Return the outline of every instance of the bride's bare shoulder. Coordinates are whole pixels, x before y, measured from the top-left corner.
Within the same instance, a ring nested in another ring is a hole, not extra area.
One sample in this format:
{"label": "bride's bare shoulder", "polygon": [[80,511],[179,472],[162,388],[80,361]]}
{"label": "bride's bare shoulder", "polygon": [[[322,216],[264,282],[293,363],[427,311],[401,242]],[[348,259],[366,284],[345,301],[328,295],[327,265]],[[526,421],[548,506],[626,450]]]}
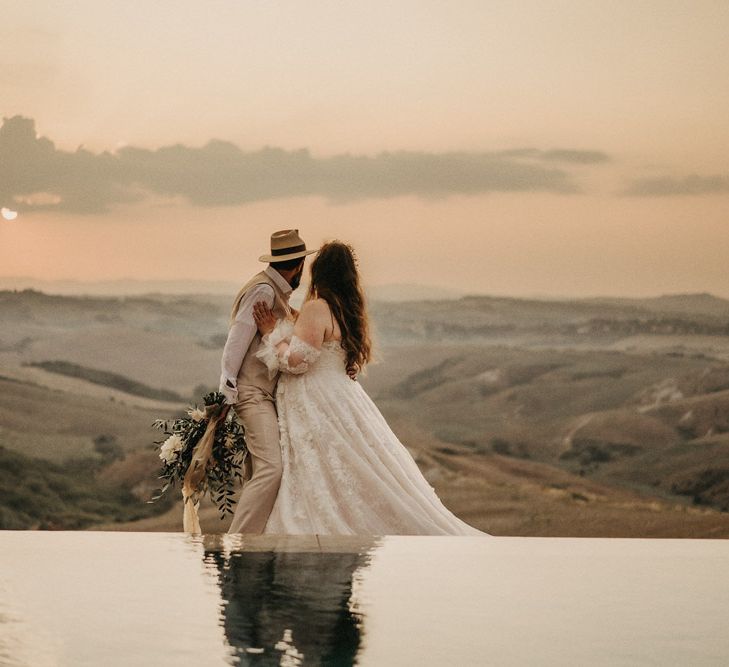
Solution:
{"label": "bride's bare shoulder", "polygon": [[305,300],[302,306],[297,321],[310,326],[326,326],[330,318],[329,311],[329,307],[326,301],[320,298]]}
{"label": "bride's bare shoulder", "polygon": [[299,318],[300,328],[312,331],[316,331],[318,335],[323,336],[323,343],[332,340],[341,340],[341,332],[328,303],[325,299],[319,298],[308,300],[303,304]]}
{"label": "bride's bare shoulder", "polygon": [[302,314],[306,312],[308,314],[313,317],[321,317],[325,316],[328,317],[329,311],[329,306],[325,299],[319,298],[314,298],[304,302],[301,310]]}

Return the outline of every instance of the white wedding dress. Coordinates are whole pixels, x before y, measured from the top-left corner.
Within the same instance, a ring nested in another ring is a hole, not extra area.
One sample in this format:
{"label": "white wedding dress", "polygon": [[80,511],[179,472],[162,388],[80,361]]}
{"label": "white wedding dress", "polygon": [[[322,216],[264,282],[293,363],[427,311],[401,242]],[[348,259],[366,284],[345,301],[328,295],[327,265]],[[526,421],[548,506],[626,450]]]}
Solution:
{"label": "white wedding dress", "polygon": [[[447,535],[490,535],[465,523],[444,506],[408,451],[391,430],[379,410],[361,386],[347,376],[345,352],[338,341],[328,341],[318,350],[295,336],[291,321],[281,320],[270,335],[264,336],[262,348],[257,354],[272,374],[281,370],[276,392],[283,469],[280,490],[263,533],[278,534]],[[279,357],[275,347],[282,340],[290,341],[289,347]],[[291,351],[304,359],[291,368],[288,362]]]}

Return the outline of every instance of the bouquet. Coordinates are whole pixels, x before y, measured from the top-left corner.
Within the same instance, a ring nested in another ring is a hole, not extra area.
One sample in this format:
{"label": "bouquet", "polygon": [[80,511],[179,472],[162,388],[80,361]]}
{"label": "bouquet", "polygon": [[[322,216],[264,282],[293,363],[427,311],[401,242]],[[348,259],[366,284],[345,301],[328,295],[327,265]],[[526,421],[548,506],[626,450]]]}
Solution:
{"label": "bouquet", "polygon": [[203,397],[203,409],[196,407],[187,409],[188,417],[171,420],[154,420],[153,427],[163,430],[168,439],[156,441],[162,466],[159,478],[167,481],[150,503],[160,499],[168,489],[179,481],[182,487],[183,503],[183,529],[187,532],[200,532],[198,509],[200,500],[206,493],[217,504],[222,520],[226,514],[233,512],[235,479],[242,480],[240,469],[247,451],[243,427],[235,417],[235,413],[228,419],[229,405],[225,403],[225,396],[220,392],[210,392]]}

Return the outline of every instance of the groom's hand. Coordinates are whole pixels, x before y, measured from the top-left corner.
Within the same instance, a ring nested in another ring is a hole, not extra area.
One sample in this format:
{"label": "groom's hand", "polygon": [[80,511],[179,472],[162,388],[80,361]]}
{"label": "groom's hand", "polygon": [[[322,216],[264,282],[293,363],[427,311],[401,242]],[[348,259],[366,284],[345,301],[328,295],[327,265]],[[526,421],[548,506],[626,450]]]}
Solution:
{"label": "groom's hand", "polygon": [[277,320],[273,312],[264,301],[258,301],[253,308],[253,316],[259,331],[262,336],[267,334],[273,331]]}

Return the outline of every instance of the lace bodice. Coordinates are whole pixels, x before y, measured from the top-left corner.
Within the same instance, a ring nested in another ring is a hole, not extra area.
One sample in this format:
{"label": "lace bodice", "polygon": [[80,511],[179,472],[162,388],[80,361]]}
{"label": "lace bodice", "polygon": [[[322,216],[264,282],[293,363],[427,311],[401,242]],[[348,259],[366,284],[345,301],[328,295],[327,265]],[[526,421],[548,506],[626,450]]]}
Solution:
{"label": "lace bodice", "polygon": [[319,372],[331,371],[346,374],[346,353],[342,346],[340,341],[334,340],[322,342],[321,353],[317,362],[312,370]]}

